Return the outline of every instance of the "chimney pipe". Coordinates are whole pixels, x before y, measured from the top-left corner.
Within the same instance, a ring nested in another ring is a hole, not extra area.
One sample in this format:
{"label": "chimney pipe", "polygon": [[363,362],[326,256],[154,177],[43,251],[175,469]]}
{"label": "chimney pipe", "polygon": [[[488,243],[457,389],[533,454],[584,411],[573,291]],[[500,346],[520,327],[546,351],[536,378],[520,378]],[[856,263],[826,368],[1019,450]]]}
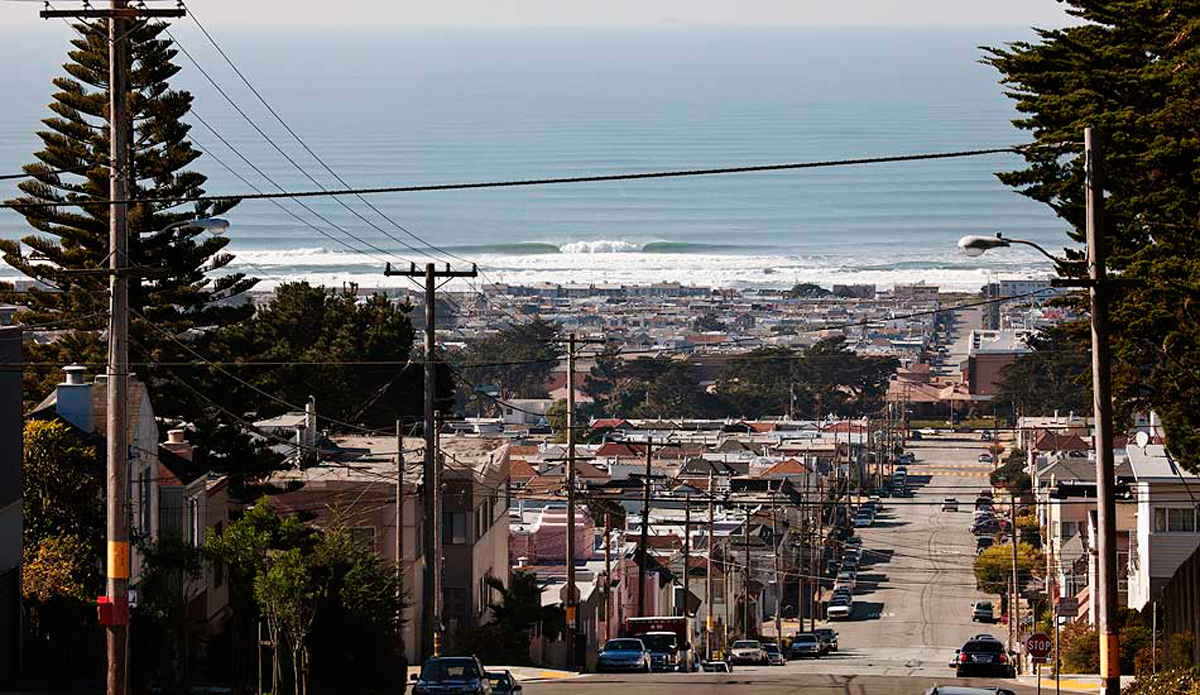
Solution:
{"label": "chimney pipe", "polygon": [[64,419],[85,432],[91,433],[93,429],[93,414],[91,384],[86,382],[85,378],[86,368],[80,365],[70,365],[63,368],[65,375],[65,381],[59,384],[56,389],[56,411]]}

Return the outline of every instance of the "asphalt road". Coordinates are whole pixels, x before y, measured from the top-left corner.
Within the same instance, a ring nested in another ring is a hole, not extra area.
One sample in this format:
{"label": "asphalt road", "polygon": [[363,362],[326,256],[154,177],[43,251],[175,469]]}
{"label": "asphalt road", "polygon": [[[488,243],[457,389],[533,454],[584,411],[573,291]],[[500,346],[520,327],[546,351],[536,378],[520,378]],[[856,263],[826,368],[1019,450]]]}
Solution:
{"label": "asphalt road", "polygon": [[[669,692],[685,688],[692,694],[735,688],[737,692],[775,693],[782,692],[876,694],[923,693],[931,685],[999,685],[1023,694],[1035,692],[1003,679],[957,679],[948,664],[957,649],[972,636],[986,631],[1007,642],[1006,627],[971,622],[972,602],[997,599],[976,591],[972,569],[974,538],[969,532],[973,502],[992,467],[976,460],[986,447],[976,434],[928,438],[910,445],[917,461],[909,467],[909,482],[915,493],[913,497],[884,499],[884,509],[871,528],[859,529],[864,549],[851,620],[832,623],[839,633],[840,651],[820,659],[793,661],[778,667],[738,667],[730,674],[590,675],[553,682],[528,684],[527,695],[566,693],[611,695],[614,687],[624,695]],[[944,497],[956,497],[961,509],[956,513],[939,510]]]}

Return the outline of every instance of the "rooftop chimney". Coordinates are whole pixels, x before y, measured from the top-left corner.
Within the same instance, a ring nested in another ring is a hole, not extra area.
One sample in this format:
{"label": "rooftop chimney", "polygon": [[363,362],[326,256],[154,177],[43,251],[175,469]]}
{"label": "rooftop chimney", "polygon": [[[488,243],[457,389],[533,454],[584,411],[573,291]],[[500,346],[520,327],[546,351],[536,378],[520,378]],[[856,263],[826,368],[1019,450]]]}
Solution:
{"label": "rooftop chimney", "polygon": [[86,367],[79,365],[70,365],[63,368],[65,375],[65,381],[56,387],[56,410],[61,417],[82,430],[89,433],[93,431],[93,417],[91,389],[92,385],[86,382],[85,377]]}
{"label": "rooftop chimney", "polygon": [[305,405],[305,423],[303,444],[308,447],[313,447],[317,444],[318,427],[315,400],[315,396],[310,396],[309,400]]}
{"label": "rooftop chimney", "polygon": [[194,447],[185,438],[186,433],[184,429],[172,429],[168,431],[168,440],[161,445],[161,447],[189,461],[193,460]]}

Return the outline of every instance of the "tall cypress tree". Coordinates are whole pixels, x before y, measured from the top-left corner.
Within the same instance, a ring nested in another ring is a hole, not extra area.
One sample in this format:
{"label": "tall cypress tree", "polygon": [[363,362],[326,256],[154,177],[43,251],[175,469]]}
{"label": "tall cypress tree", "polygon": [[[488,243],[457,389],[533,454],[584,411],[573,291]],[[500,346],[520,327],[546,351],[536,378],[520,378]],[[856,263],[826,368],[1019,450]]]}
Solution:
{"label": "tall cypress tree", "polygon": [[[1095,126],[1103,135],[1106,204],[1102,233],[1108,249],[1108,269],[1135,281],[1111,292],[1115,394],[1122,412],[1154,408],[1163,416],[1168,447],[1185,462],[1200,462],[1200,416],[1194,405],[1200,398],[1200,238],[1200,4],[1175,0],[1066,0],[1064,4],[1079,23],[1063,29],[1038,31],[1038,40],[985,49],[985,62],[997,68],[1021,116],[1013,125],[1031,132],[1037,145],[1025,151],[1026,168],[1001,174],[1000,179],[1024,195],[1048,205],[1067,225],[1066,233],[1077,245],[1084,242],[1085,209],[1082,143],[1084,126]],[[1064,265],[1059,272],[1083,274],[1083,263]],[[1075,346],[1083,352],[1088,348],[1086,339]]]}
{"label": "tall cypress tree", "polygon": [[[36,287],[20,300],[30,308],[29,322],[72,320],[70,327],[80,331],[71,341],[33,352],[51,362],[73,359],[94,361],[103,354],[98,330],[104,327],[108,305],[106,276],[81,277],[68,271],[108,266],[109,206],[103,202],[109,198],[108,35],[103,24],[80,23],[64,68],[68,76],[56,78],[50,117],[42,121],[46,128],[38,133],[44,147],[34,155],[38,161],[23,167],[29,178],[18,185],[23,194],[10,203],[76,203],[94,200],[96,204],[32,207],[19,210],[35,232],[20,241],[0,241],[4,260],[19,271],[55,289]],[[257,280],[240,273],[213,274],[234,260],[224,249],[230,240],[193,230],[154,235],[173,223],[225,213],[239,201],[228,200],[217,203],[136,203],[129,206],[129,265],[157,269],[162,275],[130,282],[130,307],[136,313],[132,325],[135,355],[161,359],[178,354],[160,333],[140,327],[138,315],[171,332],[237,322],[252,314],[252,307],[229,301],[253,287]],[[187,168],[201,155],[188,140],[190,126],[184,121],[194,98],[186,91],[172,90],[167,82],[181,69],[173,61],[176,53],[162,23],[136,22],[128,32],[130,67],[128,99],[130,156],[129,199],[184,199],[204,195],[205,176]],[[46,385],[58,379],[54,369],[29,370],[32,392],[44,392]]]}

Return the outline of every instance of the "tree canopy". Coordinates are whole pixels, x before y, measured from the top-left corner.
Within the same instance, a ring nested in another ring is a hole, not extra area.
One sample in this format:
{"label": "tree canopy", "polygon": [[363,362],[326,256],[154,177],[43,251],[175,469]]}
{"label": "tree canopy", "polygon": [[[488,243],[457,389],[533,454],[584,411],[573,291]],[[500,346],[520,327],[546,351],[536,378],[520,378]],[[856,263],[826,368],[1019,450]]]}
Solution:
{"label": "tree canopy", "polygon": [[1028,340],[1031,352],[1020,355],[1014,362],[1002,368],[996,405],[999,411],[1012,411],[1020,415],[1036,416],[1057,412],[1088,412],[1092,406],[1092,390],[1090,368],[1090,354],[1087,348],[1090,337],[1089,328],[1085,320],[1050,326]]}
{"label": "tree canopy", "polygon": [[[1200,252],[1194,240],[1200,225],[1200,30],[1200,5],[1163,0],[1065,0],[1069,12],[1080,20],[1074,27],[1037,30],[1037,40],[986,48],[985,62],[995,67],[1022,116],[1013,123],[1033,136],[1034,144],[1023,151],[1026,167],[998,175],[1024,196],[1048,205],[1067,225],[1067,238],[1077,244],[1085,243],[1085,172],[1081,144],[1085,126],[1097,128],[1103,147],[1102,185],[1107,196],[1100,230],[1108,252],[1107,269],[1135,282],[1111,291],[1115,393],[1123,414],[1153,408],[1163,417],[1168,447],[1187,465],[1200,460],[1200,414],[1193,406],[1200,394],[1200,316]],[[1060,264],[1059,274],[1077,276],[1086,272],[1080,250],[1067,250],[1068,263]]]}
{"label": "tree canopy", "polygon": [[[94,359],[105,354],[98,331],[105,325],[108,306],[106,276],[81,276],[71,271],[107,266],[109,255],[109,199],[108,36],[103,26],[80,23],[62,76],[55,78],[51,115],[42,121],[45,128],[37,133],[43,145],[23,171],[30,177],[17,185],[23,194],[8,203],[53,203],[19,210],[34,233],[19,240],[0,240],[4,262],[41,284],[14,298],[32,311],[26,315],[28,322],[67,321],[66,327],[87,332],[62,345],[28,345],[27,361],[45,363]],[[155,278],[130,282],[131,332],[135,352],[150,360],[172,360],[180,351],[145,326],[146,322],[174,332],[237,322],[251,315],[251,307],[236,300],[258,281],[228,269],[234,257],[225,251],[230,238],[209,235],[193,228],[157,233],[174,224],[228,212],[237,200],[182,205],[174,202],[139,202],[129,206],[129,258],[125,265],[156,270]],[[177,53],[161,22],[134,22],[128,31],[131,64],[128,98],[130,121],[129,199],[171,201],[205,195],[206,176],[189,168],[200,156],[187,137],[191,126],[185,121],[194,99],[188,92],[172,89],[169,82],[180,70],[173,60]],[[59,376],[51,366],[26,368],[26,385],[41,393]],[[57,204],[98,201],[80,206]],[[144,378],[151,370],[139,370]]]}
{"label": "tree canopy", "polygon": [[543,398],[548,395],[546,387],[549,376],[556,366],[563,349],[555,343],[561,335],[561,326],[538,318],[526,323],[510,323],[498,332],[470,343],[461,358],[467,376],[473,384],[494,384],[500,386],[500,398]]}

